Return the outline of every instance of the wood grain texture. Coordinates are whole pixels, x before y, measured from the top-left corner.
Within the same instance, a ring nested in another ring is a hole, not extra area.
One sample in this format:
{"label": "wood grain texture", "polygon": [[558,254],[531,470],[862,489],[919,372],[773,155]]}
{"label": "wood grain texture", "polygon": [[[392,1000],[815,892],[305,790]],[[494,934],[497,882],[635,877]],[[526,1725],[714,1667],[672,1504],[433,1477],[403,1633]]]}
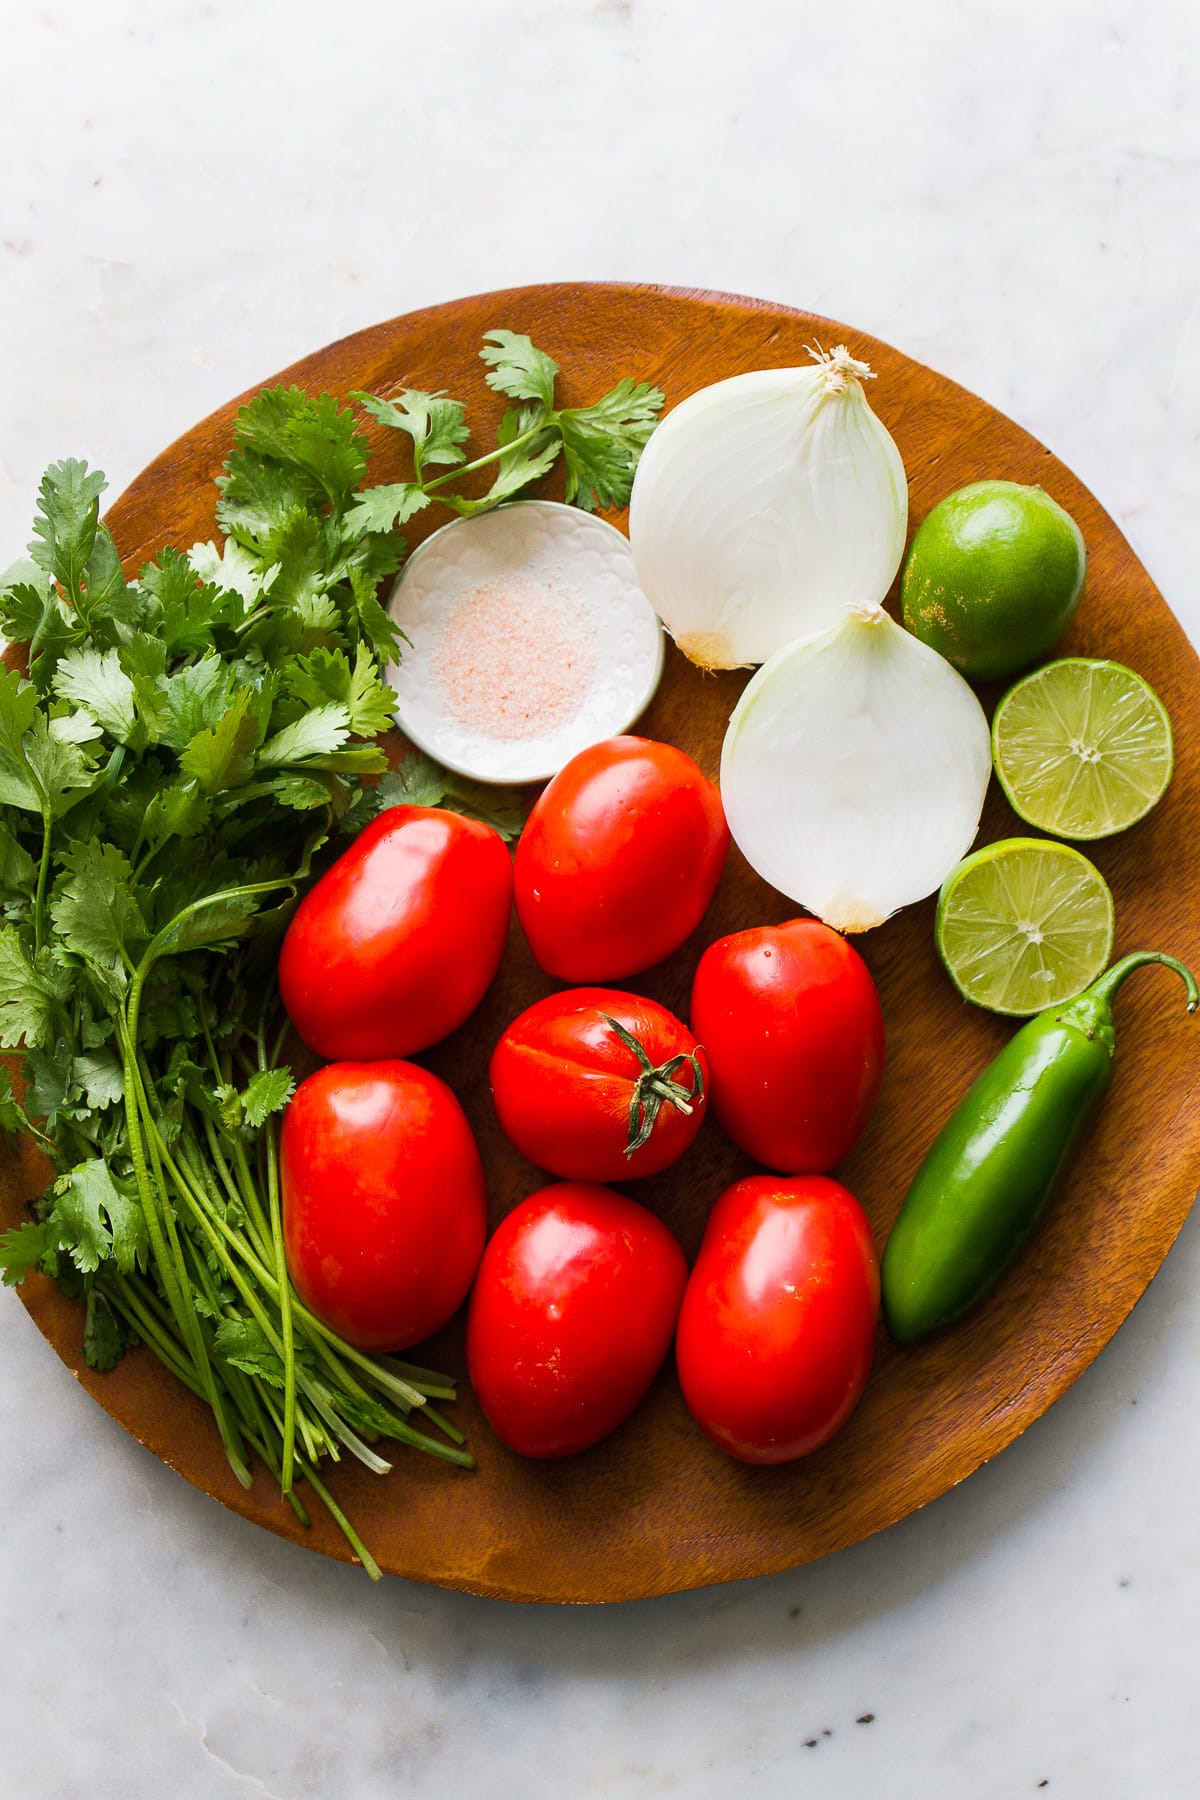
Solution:
{"label": "wood grain texture", "polygon": [[[496,1443],[465,1390],[455,1412],[480,1463],[471,1474],[402,1451],[390,1478],[343,1466],[330,1483],[386,1571],[479,1594],[524,1600],[599,1601],[651,1595],[784,1569],[849,1545],[940,1495],[1006,1446],[1085,1370],[1137,1301],[1175,1238],[1200,1183],[1200,1026],[1185,1017],[1177,977],[1154,970],[1129,983],[1118,1003],[1118,1069],[1113,1091],[1065,1195],[1016,1268],[967,1323],[902,1351],[882,1331],[864,1401],[840,1435],[818,1454],[784,1469],[751,1469],[726,1460],[690,1423],[669,1366],[633,1419],[597,1448],[557,1465],[523,1462]],[[273,378],[337,394],[409,384],[462,396],[481,432],[500,415],[476,357],[482,332],[499,325],[528,333],[561,363],[563,399],[587,403],[625,373],[659,382],[672,405],[702,385],[743,370],[805,362],[805,344],[845,342],[878,372],[869,398],[897,440],[909,477],[913,522],[960,484],[990,476],[1042,484],[1080,522],[1090,554],[1086,596],[1061,651],[1115,657],[1142,672],[1160,693],[1177,727],[1177,771],[1166,799],[1141,826],[1090,851],[1117,897],[1117,952],[1157,947],[1200,965],[1200,888],[1194,851],[1200,812],[1200,663],[1114,522],[1067,469],[1015,424],[958,386],[864,334],[813,316],[749,300],[650,287],[562,284],[473,297],[388,322],[332,345]],[[879,986],[888,1028],[888,1065],[881,1100],[863,1143],[838,1173],[863,1201],[881,1246],[915,1167],[957,1097],[1013,1028],[960,1002],[935,960],[930,900],[858,941]],[[80,1316],[47,1281],[30,1279],[21,1297],[66,1364],[115,1418],[175,1470],[251,1520],[324,1553],[347,1559],[347,1546],[319,1509],[305,1533],[263,1475],[248,1495],[231,1479],[207,1413],[142,1351],[102,1377],[82,1365]],[[515,926],[497,982],[474,1018],[422,1060],[454,1086],[478,1135],[488,1174],[493,1222],[544,1179],[516,1156],[497,1129],[486,1085],[487,1055],[507,1021],[555,985],[537,970]],[[214,533],[214,479],[229,446],[233,401],[165,450],[113,506],[108,522],[133,568],[167,541],[185,547]],[[671,649],[663,684],[639,729],[681,745],[715,776],[725,722],[746,676],[701,676]],[[726,931],[790,916],[796,909],[756,879],[735,850],[704,925],[674,958],[632,985],[686,1016],[690,978],[703,946]],[[629,1186],[695,1250],[709,1206],[724,1185],[753,1167],[708,1119],[692,1152],[662,1177]],[[31,1152],[4,1178],[3,1223],[13,1223],[44,1175]],[[421,1360],[463,1374],[460,1323],[422,1350]],[[993,782],[979,842],[1022,831]],[[394,450],[377,431],[372,480],[400,478]]]}

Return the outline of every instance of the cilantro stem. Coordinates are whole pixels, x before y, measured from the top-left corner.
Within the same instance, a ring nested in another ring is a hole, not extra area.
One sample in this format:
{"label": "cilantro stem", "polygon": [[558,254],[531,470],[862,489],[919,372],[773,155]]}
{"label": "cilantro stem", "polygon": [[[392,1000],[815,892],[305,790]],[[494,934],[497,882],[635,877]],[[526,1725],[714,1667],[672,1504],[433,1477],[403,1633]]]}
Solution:
{"label": "cilantro stem", "polygon": [[46,938],[46,894],[51,857],[53,821],[48,811],[42,813],[43,837],[41,855],[38,872],[34,909],[35,955],[42,951]]}
{"label": "cilantro stem", "polygon": [[305,1479],[317,1495],[353,1549],[365,1571],[374,1582],[382,1578],[381,1570],[330,1493],[316,1473],[315,1468],[301,1459],[300,1466]]}
{"label": "cilantro stem", "polygon": [[230,1200],[242,1206],[251,1230],[251,1238],[259,1255],[265,1257],[269,1254],[270,1235],[257,1192],[252,1183],[242,1187],[236,1182],[225,1158],[215,1123],[205,1114],[203,1124],[210,1157]]}
{"label": "cilantro stem", "polygon": [[[111,1302],[123,1312],[142,1340],[168,1371],[198,1398],[205,1398],[201,1387],[188,1363],[179,1354],[167,1331],[145,1303],[145,1290],[141,1291],[123,1276],[118,1275],[106,1293]],[[246,1398],[255,1416],[254,1424],[247,1420],[246,1439],[273,1475],[279,1479],[279,1458],[272,1453],[268,1425],[277,1423],[268,1393],[264,1393],[261,1401],[248,1385]],[[286,1496],[299,1522],[307,1527],[311,1522],[306,1511],[293,1492]]]}
{"label": "cilantro stem", "polygon": [[154,963],[163,955],[172,953],[176,947],[171,941],[173,935],[178,938],[179,927],[205,909],[234,900],[250,898],[288,888],[295,894],[297,876],[288,876],[269,881],[238,885],[203,896],[183,907],[157,932],[144,953],[136,972],[143,983]]}
{"label": "cilantro stem", "polygon": [[429,481],[421,480],[422,490],[428,495],[435,495],[437,490],[451,482],[509,456],[543,432],[557,430],[557,413],[551,411],[536,423],[505,444],[468,462],[456,465],[443,474]]}
{"label": "cilantro stem", "polygon": [[[408,1409],[425,1407],[427,1398],[455,1399],[456,1387],[437,1373],[379,1357],[374,1358],[343,1341],[335,1331],[314,1315],[293,1297],[292,1319],[318,1349],[318,1342],[332,1346],[341,1362],[353,1364],[363,1370],[375,1386],[389,1393]],[[264,1249],[251,1243],[210,1206],[209,1215],[212,1223],[243,1261],[270,1298],[278,1302],[278,1282],[272,1270],[263,1259]],[[188,1158],[180,1159],[195,1192],[198,1195],[201,1175]],[[461,1443],[463,1438],[455,1429],[440,1421],[450,1438]],[[344,1369],[339,1371],[339,1380],[345,1383],[349,1380]],[[420,1389],[412,1384],[420,1380]]]}
{"label": "cilantro stem", "polygon": [[[366,1392],[347,1374],[346,1363],[359,1367],[377,1388],[389,1393],[407,1409],[420,1408],[458,1445],[464,1441],[462,1434],[426,1405],[429,1398],[455,1399],[457,1389],[437,1373],[397,1362],[394,1369],[381,1358],[374,1358],[350,1345],[294,1298],[288,1283],[289,1317],[319,1352],[332,1345],[341,1366],[334,1365],[339,1383],[351,1391]],[[210,1211],[211,1221],[277,1305],[282,1291],[278,1269],[271,1270],[264,1259],[269,1255],[265,1243],[251,1244],[217,1211]],[[262,1217],[261,1206],[252,1177],[247,1169],[245,1183],[236,1188],[227,1173],[230,1196],[241,1201],[248,1213]],[[205,1115],[204,1124],[214,1162],[221,1155],[215,1127]],[[182,1161],[196,1194],[202,1182],[202,1172],[187,1158]],[[288,1343],[289,1332],[283,1332],[283,1343]]]}
{"label": "cilantro stem", "polygon": [[[205,1196],[176,1165],[162,1139],[152,1115],[148,1119],[152,1146],[174,1178],[178,1192],[275,1354],[284,1361],[284,1340],[243,1272],[222,1243],[221,1227],[225,1223],[210,1216]],[[297,1386],[340,1442],[374,1472],[385,1473],[389,1468],[337,1413],[330,1403],[331,1395],[319,1383],[296,1369]],[[434,1454],[458,1461],[458,1455],[446,1447],[406,1429],[392,1434],[419,1443]]]}
{"label": "cilantro stem", "polygon": [[58,1168],[60,1159],[60,1146],[44,1132],[38,1124],[30,1118],[22,1103],[18,1100],[15,1093],[10,1090],[7,1099],[14,1108],[24,1128],[36,1139]]}
{"label": "cilantro stem", "polygon": [[243,1487],[250,1488],[252,1479],[239,1429],[229,1414],[225,1401],[229,1397],[237,1407],[237,1395],[225,1393],[211,1358],[203,1324],[198,1316],[194,1297],[199,1294],[213,1313],[219,1311],[219,1301],[210,1271],[198,1260],[190,1238],[179,1238],[174,1209],[170,1204],[160,1151],[161,1144],[153,1135],[148,1143],[157,1191],[169,1199],[163,1210],[167,1235],[180,1277],[182,1291],[188,1298],[188,1327],[183,1336],[204,1382],[206,1394],[215,1416],[233,1472]]}
{"label": "cilantro stem", "polygon": [[188,1348],[220,1430],[230,1464],[242,1485],[248,1488],[252,1480],[242,1446],[223,1405],[195,1309],[186,1295],[186,1271],[170,1207],[164,1203],[162,1218],[146,1152],[143,1121],[153,1124],[141,1078],[137,1048],[138,1015],[144,974],[140,967],[132,981],[124,1017],[120,1022],[124,1071],[124,1100],[131,1161],[155,1263],[184,1344]]}
{"label": "cilantro stem", "polygon": [[[296,1391],[296,1369],[291,1284],[286,1262],[282,1226],[277,1137],[272,1120],[266,1124],[266,1148],[270,1218],[275,1250],[278,1296],[285,1349],[284,1374],[283,1484],[286,1491],[292,1485]],[[260,1055],[265,1056],[260,1034]]]}
{"label": "cilantro stem", "polygon": [[[267,1174],[268,1202],[282,1330],[285,1347],[284,1368],[284,1415],[282,1467],[285,1492],[291,1485],[293,1472],[296,1390],[296,1372],[291,1283],[287,1264],[283,1235],[277,1135],[274,1119],[265,1122],[264,1139]],[[256,1037],[259,1070],[264,1072],[271,1066],[267,1054],[264,1013],[260,1013]]]}
{"label": "cilantro stem", "polygon": [[138,1288],[124,1276],[117,1275],[107,1295],[128,1317],[142,1339],[171,1372],[200,1399],[206,1399],[203,1389],[188,1358],[171,1339],[169,1331],[145,1303],[148,1290]]}
{"label": "cilantro stem", "polygon": [[381,1474],[390,1472],[391,1464],[377,1455],[359,1434],[339,1416],[332,1404],[332,1394],[314,1379],[305,1379],[304,1390],[307,1397],[343,1445],[373,1472]]}

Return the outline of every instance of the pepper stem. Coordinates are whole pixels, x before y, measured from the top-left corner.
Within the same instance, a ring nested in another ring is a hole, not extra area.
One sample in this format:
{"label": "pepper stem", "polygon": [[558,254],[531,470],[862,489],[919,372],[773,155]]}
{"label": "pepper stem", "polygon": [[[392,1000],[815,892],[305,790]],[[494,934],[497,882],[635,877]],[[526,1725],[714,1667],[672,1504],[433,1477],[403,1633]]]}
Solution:
{"label": "pepper stem", "polygon": [[[677,1054],[658,1066],[654,1065],[641,1042],[619,1021],[608,1015],[603,1015],[606,1022],[625,1046],[636,1056],[642,1071],[634,1086],[629,1113],[629,1135],[624,1154],[629,1158],[649,1140],[662,1105],[665,1101],[685,1115],[690,1115],[704,1096],[704,1077],[697,1052]],[[691,1084],[686,1087],[673,1077],[685,1063],[691,1066]]]}
{"label": "pepper stem", "polygon": [[1117,990],[1132,971],[1140,966],[1157,963],[1172,969],[1183,979],[1187,992],[1187,1012],[1194,1013],[1200,1005],[1200,987],[1190,969],[1180,961],[1164,953],[1139,951],[1131,953],[1117,961],[1086,990],[1087,997],[1109,1005]]}

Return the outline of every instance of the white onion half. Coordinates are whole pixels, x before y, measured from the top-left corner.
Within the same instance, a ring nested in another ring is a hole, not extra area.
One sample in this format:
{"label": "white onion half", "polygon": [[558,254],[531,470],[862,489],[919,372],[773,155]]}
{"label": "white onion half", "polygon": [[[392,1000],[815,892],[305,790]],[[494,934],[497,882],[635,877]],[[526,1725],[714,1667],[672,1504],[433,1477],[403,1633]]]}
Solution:
{"label": "white onion half", "polygon": [[862,384],[872,371],[840,346],[829,352],[814,351],[813,367],[756,371],[719,382],[684,399],[660,424],[641,455],[631,497],[629,532],[639,584],[685,655],[704,668],[727,668],[760,664],[791,640],[838,621],[850,604],[882,602],[901,562],[907,524],[907,482],[897,446],[867,403]]}
{"label": "white onion half", "polygon": [[877,926],[902,906],[932,894],[968,849],[975,835],[991,769],[989,728],[983,709],[968,684],[941,656],[896,624],[880,607],[853,609],[835,626],[788,645],[754,675],[731,717],[723,748],[720,789],[731,834],[749,863],[766,881],[840,931],[853,932]]}

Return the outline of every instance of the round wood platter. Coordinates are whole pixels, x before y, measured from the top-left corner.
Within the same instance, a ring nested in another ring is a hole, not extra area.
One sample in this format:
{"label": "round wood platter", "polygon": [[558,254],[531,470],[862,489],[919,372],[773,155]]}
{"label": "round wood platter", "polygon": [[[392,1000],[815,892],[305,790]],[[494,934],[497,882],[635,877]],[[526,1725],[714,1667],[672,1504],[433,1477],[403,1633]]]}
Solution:
{"label": "round wood platter", "polygon": [[[897,1348],[882,1329],[864,1400],[840,1434],[820,1452],[785,1468],[755,1469],[724,1458],[690,1422],[669,1363],[634,1417],[595,1449],[555,1464],[523,1461],[500,1446],[465,1385],[461,1320],[413,1355],[464,1380],[454,1412],[479,1463],[468,1473],[400,1448],[386,1478],[343,1463],[329,1483],[385,1571],[482,1595],[529,1601],[598,1602],[654,1595],[786,1569],[852,1544],[938,1497],[1011,1442],[1082,1374],[1135,1304],[1167,1253],[1200,1185],[1200,1021],[1187,1018],[1178,977],[1153,969],[1130,981],[1117,1004],[1118,1066],[1113,1090],[1064,1195],[1017,1266],[969,1320],[914,1347]],[[1060,652],[1117,658],[1141,672],[1162,696],[1177,729],[1176,775],[1165,799],[1143,824],[1090,850],[1116,895],[1117,950],[1162,948],[1200,967],[1200,665],[1187,639],[1112,520],[1067,469],[1012,421],[953,383],[866,334],[805,313],[746,299],[651,286],[546,285],[462,299],[385,323],[332,344],[271,379],[337,395],[409,385],[462,397],[482,441],[500,415],[477,356],[482,333],[497,326],[527,333],[561,364],[561,399],[584,405],[626,374],[658,383],[670,406],[705,384],[745,370],[805,363],[807,344],[844,342],[877,371],[869,399],[896,439],[908,474],[913,525],[948,492],[984,476],[1040,483],[1077,518],[1089,550],[1086,596]],[[862,1143],[837,1173],[863,1202],[881,1248],[913,1171],[954,1102],[1014,1027],[960,1002],[934,955],[931,899],[857,941],[879,987],[889,1036],[883,1094]],[[251,1520],[322,1553],[349,1560],[346,1543],[318,1506],[306,1532],[262,1473],[248,1494],[231,1477],[207,1412],[142,1349],[104,1376],[83,1365],[81,1314],[41,1277],[30,1277],[20,1296],[64,1362],[114,1418],[181,1475]],[[497,982],[470,1022],[421,1059],[454,1086],[477,1133],[488,1174],[493,1222],[547,1179],[521,1160],[498,1131],[485,1077],[491,1046],[516,1012],[556,986],[537,969],[515,924]],[[214,534],[215,477],[231,444],[232,401],[167,448],[113,506],[107,520],[130,570],[170,542],[182,548]],[[680,745],[715,777],[725,723],[746,675],[702,676],[670,648],[662,687],[637,729]],[[702,928],[673,958],[630,985],[686,1016],[691,975],[704,945],[734,928],[788,918],[797,909],[753,875],[735,850]],[[672,1171],[628,1189],[662,1216],[693,1256],[711,1203],[726,1184],[753,1169],[709,1118],[692,1150]],[[3,1224],[17,1223],[24,1199],[44,1185],[45,1167],[31,1152],[3,1171]],[[1022,831],[993,781],[978,842]],[[375,431],[372,481],[401,479],[398,446]],[[411,532],[414,541],[442,520],[426,514]]]}

